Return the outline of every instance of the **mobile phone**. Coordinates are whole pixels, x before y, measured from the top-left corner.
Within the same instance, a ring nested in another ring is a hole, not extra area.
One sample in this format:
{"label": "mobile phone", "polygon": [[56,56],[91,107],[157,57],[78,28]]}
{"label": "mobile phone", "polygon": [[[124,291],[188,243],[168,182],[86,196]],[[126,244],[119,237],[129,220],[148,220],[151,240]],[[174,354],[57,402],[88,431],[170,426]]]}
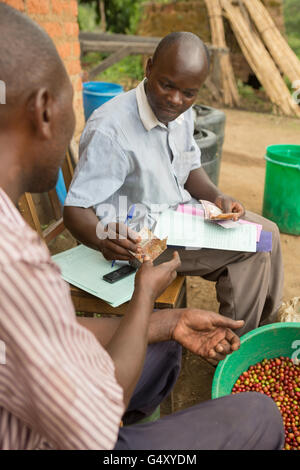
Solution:
{"label": "mobile phone", "polygon": [[128,265],[124,266],[122,266],[122,267],[103,276],[103,280],[110,283],[114,283],[122,279],[136,271],[136,268],[132,266]]}

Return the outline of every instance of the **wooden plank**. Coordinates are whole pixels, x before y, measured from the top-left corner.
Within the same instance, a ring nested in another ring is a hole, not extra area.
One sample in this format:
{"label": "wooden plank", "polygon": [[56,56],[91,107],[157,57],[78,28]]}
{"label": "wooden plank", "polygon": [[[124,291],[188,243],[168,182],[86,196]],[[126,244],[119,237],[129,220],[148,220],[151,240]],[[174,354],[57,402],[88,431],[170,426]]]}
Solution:
{"label": "wooden plank", "polygon": [[185,285],[185,277],[183,276],[178,275],[174,281],[171,284],[163,293],[160,297],[157,298],[155,305],[156,305],[159,309],[161,304],[166,304],[171,305],[174,307],[178,299],[181,290]]}
{"label": "wooden plank", "polygon": [[[154,51],[157,45],[156,43],[147,43],[135,42],[137,43],[129,42],[128,43],[124,42],[94,41],[96,40],[91,41],[81,40],[80,42],[82,54],[88,52],[96,51],[101,52],[115,52],[126,45],[132,46],[132,50],[131,54],[152,54]],[[206,44],[210,52],[211,51],[215,51],[221,54],[228,55],[229,49],[224,47],[220,47],[212,45]]]}
{"label": "wooden plank", "polygon": [[94,79],[97,75],[116,63],[118,62],[127,56],[131,54],[132,47],[130,46],[124,46],[118,51],[112,54],[107,58],[105,59],[97,66],[90,71],[89,74],[90,79]]}
{"label": "wooden plank", "polygon": [[[71,297],[76,311],[81,311],[87,313],[99,313],[117,315],[123,315],[126,313],[129,302],[127,302],[116,308],[112,307],[107,303],[100,299],[70,284]],[[185,305],[185,295],[186,291],[185,284],[185,276],[178,276],[166,290],[157,300],[154,307],[159,309],[166,308],[176,308],[182,305]]]}
{"label": "wooden plank", "polygon": [[[90,32],[86,32],[82,31],[79,35],[80,42],[90,41],[105,42],[114,42],[123,44],[128,43],[148,43],[146,44],[152,43],[157,45],[162,38],[163,37],[139,36],[135,35],[117,34],[100,33]],[[228,54],[230,49],[225,46],[218,46],[211,44],[205,43],[209,50],[217,50],[224,53]]]}
{"label": "wooden plank", "polygon": [[[117,52],[121,48],[127,46],[132,46],[132,54],[149,54],[153,53],[161,38],[146,37],[114,34],[116,35],[93,33],[81,33],[79,34],[81,49],[82,53],[90,51],[109,52]],[[229,54],[229,49],[225,46],[218,46],[211,44],[206,44],[206,45],[210,51],[217,51],[222,54]]]}
{"label": "wooden plank", "polygon": [[41,227],[33,199],[31,194],[30,193],[26,193],[21,196],[21,197],[18,203],[19,211],[20,209],[21,214],[25,220],[31,227],[32,228],[37,231],[42,238],[43,238],[42,230]]}
{"label": "wooden plank", "polygon": [[53,189],[48,192],[49,199],[53,210],[53,213],[56,220],[58,220],[61,218],[62,212],[62,208],[58,197],[55,189]]}
{"label": "wooden plank", "polygon": [[71,150],[69,149],[68,151],[65,159],[62,166],[62,171],[64,179],[65,186],[67,191],[68,191],[69,187],[73,177],[74,171],[74,164],[71,157]]}
{"label": "wooden plank", "polygon": [[59,220],[49,225],[43,232],[43,237],[47,245],[49,243],[66,229],[65,228],[62,217]]}
{"label": "wooden plank", "polygon": [[99,41],[122,42],[124,45],[124,42],[148,42],[146,43],[152,42],[157,44],[162,38],[161,37],[141,36],[134,35],[103,33],[90,32],[84,31],[79,32],[79,41],[84,40],[91,41],[95,40]]}
{"label": "wooden plank", "polygon": [[112,53],[118,51],[125,46],[132,46],[132,54],[152,54],[156,48],[156,44],[150,43],[136,43],[116,42],[102,41],[104,42],[96,41],[82,41],[80,42],[82,50],[82,53],[89,52],[96,52],[94,51]]}

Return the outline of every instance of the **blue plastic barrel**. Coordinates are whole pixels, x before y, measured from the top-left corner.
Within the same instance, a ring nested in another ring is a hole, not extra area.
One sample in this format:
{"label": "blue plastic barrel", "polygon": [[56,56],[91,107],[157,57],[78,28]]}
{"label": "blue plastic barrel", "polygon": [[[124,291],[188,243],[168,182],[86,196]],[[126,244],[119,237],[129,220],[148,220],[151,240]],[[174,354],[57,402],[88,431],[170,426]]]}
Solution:
{"label": "blue plastic barrel", "polygon": [[66,198],[67,194],[66,188],[63,175],[61,168],[59,170],[58,179],[56,185],[56,192],[60,202],[63,207],[64,203],[64,202]]}
{"label": "blue plastic barrel", "polygon": [[104,82],[84,82],[83,85],[83,102],[84,106],[85,120],[87,121],[92,112],[100,106],[117,95],[123,92],[123,88],[121,85],[112,83]]}

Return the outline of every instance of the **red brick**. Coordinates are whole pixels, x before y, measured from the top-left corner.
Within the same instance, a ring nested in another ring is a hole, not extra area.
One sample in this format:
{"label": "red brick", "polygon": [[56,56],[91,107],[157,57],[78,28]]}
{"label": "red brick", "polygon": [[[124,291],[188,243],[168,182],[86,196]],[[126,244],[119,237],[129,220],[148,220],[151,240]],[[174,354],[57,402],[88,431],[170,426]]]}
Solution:
{"label": "red brick", "polygon": [[73,60],[66,64],[67,68],[67,70],[70,76],[75,75],[76,75],[80,73],[81,71],[81,65],[79,60]]}
{"label": "red brick", "polygon": [[77,19],[78,13],[78,4],[77,0],[71,0],[70,7],[71,7],[71,11],[72,15],[76,17]]}
{"label": "red brick", "polygon": [[71,52],[72,48],[70,43],[66,42],[68,43],[64,43],[57,46],[57,49],[62,59],[65,59],[71,56]]}
{"label": "red brick", "polygon": [[49,5],[49,1],[47,0],[27,0],[27,13],[30,14],[39,14],[46,15],[50,13]]}
{"label": "red brick", "polygon": [[52,10],[54,14],[62,15],[64,13],[71,13],[72,9],[71,4],[71,0],[51,0]]}
{"label": "red brick", "polygon": [[64,26],[65,27],[65,31],[68,37],[69,36],[75,36],[77,37],[79,33],[79,27],[77,22],[66,22]]}
{"label": "red brick", "polygon": [[74,83],[74,91],[77,92],[81,92],[82,90],[82,81],[80,76],[78,77],[77,77]]}
{"label": "red brick", "polygon": [[74,42],[73,45],[73,54],[75,58],[79,58],[81,53],[80,44],[79,42]]}
{"label": "red brick", "polygon": [[52,38],[59,37],[61,37],[63,34],[63,30],[60,24],[56,22],[50,22],[48,23],[43,23],[42,26],[46,31]]}
{"label": "red brick", "polygon": [[1,0],[8,4],[12,7],[18,10],[23,12],[25,8],[24,5],[24,0]]}
{"label": "red brick", "polygon": [[58,14],[59,15],[61,14],[63,10],[62,5],[62,1],[60,0],[51,0],[52,10],[54,14]]}
{"label": "red brick", "polygon": [[75,98],[73,104],[74,107],[77,112],[81,110],[82,110],[83,106],[83,101],[82,94],[77,95],[77,93],[76,92]]}

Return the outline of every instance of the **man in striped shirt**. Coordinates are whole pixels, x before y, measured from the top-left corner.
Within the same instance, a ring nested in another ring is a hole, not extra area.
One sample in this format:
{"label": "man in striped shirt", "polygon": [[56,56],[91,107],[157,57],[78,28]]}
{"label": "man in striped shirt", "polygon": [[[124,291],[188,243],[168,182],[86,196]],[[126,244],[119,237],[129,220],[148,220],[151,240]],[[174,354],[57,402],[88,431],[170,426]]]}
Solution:
{"label": "man in striped shirt", "polygon": [[154,300],[174,279],[180,260],[176,252],[170,262],[155,267],[147,260],[136,275],[136,288],[124,319],[82,319],[77,321],[67,286],[39,236],[27,226],[16,208],[19,197],[25,192],[44,192],[55,186],[58,172],[74,129],[74,115],[72,107],[72,87],[63,65],[51,40],[37,25],[20,13],[0,2],[0,79],[6,83],[6,105],[0,105],[0,334],[2,357],[0,368],[0,449],[138,449],[281,448],[283,441],[283,430],[280,414],[271,400],[258,394],[242,394],[208,402],[148,424],[138,424],[118,429],[122,416],[127,423],[134,422],[141,413],[149,414],[169,392],[179,373],[180,343],[192,351],[205,357],[221,358],[239,347],[239,340],[233,331],[244,324],[240,321],[234,321],[211,312],[189,309],[153,313]]}

